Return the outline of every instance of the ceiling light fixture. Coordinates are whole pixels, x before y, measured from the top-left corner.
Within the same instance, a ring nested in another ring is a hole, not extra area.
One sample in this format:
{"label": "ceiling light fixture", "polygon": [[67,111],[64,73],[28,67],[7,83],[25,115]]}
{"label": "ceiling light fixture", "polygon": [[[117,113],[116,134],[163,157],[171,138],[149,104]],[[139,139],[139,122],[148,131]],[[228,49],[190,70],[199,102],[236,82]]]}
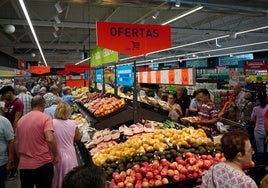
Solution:
{"label": "ceiling light fixture", "polygon": [[55,38],[58,38],[58,35],[56,31],[55,31],[52,33]]}
{"label": "ceiling light fixture", "polygon": [[60,25],[61,21],[57,15],[55,17],[54,15],[54,19],[58,25],[59,23]]}
{"label": "ceiling light fixture", "polygon": [[60,2],[58,2],[54,4],[55,7],[58,13],[62,13],[63,11],[62,6],[61,8]]}
{"label": "ceiling light fixture", "polygon": [[86,61],[90,60],[90,57],[87,58],[82,60],[74,64],[76,65],[80,64]]}
{"label": "ceiling light fixture", "polygon": [[260,27],[256,28],[243,31],[237,32],[234,34],[238,35],[251,32],[259,30],[267,29],[268,27],[268,26],[262,26],[264,27]]}
{"label": "ceiling light fixture", "polygon": [[54,23],[53,22],[53,26],[56,32],[57,31],[59,30],[59,27]]}
{"label": "ceiling light fixture", "polygon": [[186,11],[181,14],[180,14],[177,16],[161,24],[162,25],[166,25],[177,20],[182,18],[199,10],[203,8],[204,7],[200,5],[195,7],[194,7],[191,9]]}
{"label": "ceiling light fixture", "polygon": [[[182,54],[174,56],[175,55],[171,56],[167,56],[159,58],[152,59],[152,60],[157,61],[167,59],[176,58],[176,59],[182,56],[184,57],[187,56],[193,56],[191,57],[196,58],[197,54],[202,54],[207,53],[220,51],[232,49],[245,47],[252,46],[267,44],[268,44],[268,41],[261,41],[263,42],[252,43],[240,45],[227,47],[218,49],[216,49],[201,51],[192,53]],[[141,62],[145,62],[145,60],[141,60],[143,61],[138,61]],[[208,55],[208,57],[212,57],[212,55]],[[233,52],[232,54],[234,54]]]}
{"label": "ceiling light fixture", "polygon": [[159,17],[160,12],[158,11],[156,11],[154,15],[152,17],[153,19],[157,19],[158,15]]}
{"label": "ceiling light fixture", "polygon": [[180,0],[176,0],[175,7],[180,7],[181,5],[181,1]]}
{"label": "ceiling light fixture", "polygon": [[220,47],[223,46],[218,43],[218,39],[216,37],[215,42],[217,47]]}
{"label": "ceiling light fixture", "polygon": [[30,18],[27,10],[23,0],[19,0],[19,2],[21,6],[25,16],[27,20],[28,24],[30,28],[36,43],[41,55],[44,62],[47,67],[47,63],[45,58],[43,52],[39,43],[39,41],[36,34],[34,29]]}

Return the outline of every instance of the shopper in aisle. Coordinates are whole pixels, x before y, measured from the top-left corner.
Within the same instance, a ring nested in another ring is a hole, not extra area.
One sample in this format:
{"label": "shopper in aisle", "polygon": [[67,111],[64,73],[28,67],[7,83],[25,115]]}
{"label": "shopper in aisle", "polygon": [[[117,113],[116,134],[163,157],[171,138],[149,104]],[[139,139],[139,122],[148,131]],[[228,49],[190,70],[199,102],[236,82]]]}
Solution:
{"label": "shopper in aisle", "polygon": [[62,188],[108,188],[112,187],[106,182],[106,176],[104,171],[101,167],[93,165],[89,166],[85,165],[84,166],[80,166],[75,168],[66,175],[63,181]]}
{"label": "shopper in aisle", "polygon": [[169,94],[168,95],[168,104],[170,111],[169,109],[169,114],[168,116],[172,121],[177,122],[178,122],[179,118],[183,117],[182,116],[182,110],[179,104],[175,103],[176,98],[176,94],[175,93],[171,93]]}
{"label": "shopper in aisle", "polygon": [[255,105],[252,101],[252,94],[249,92],[245,92],[244,95],[244,101],[243,99],[242,103],[238,104],[238,108],[240,113],[239,116],[239,122],[240,122],[244,125],[249,126],[250,124],[251,118],[251,114]]}
{"label": "shopper in aisle", "polygon": [[140,97],[146,96],[146,92],[142,89],[144,88],[141,88],[141,86],[138,82],[136,85],[136,89],[135,87],[137,94],[137,96]]}
{"label": "shopper in aisle", "polygon": [[215,104],[211,101],[210,96],[210,94],[208,90],[206,89],[200,89],[198,92],[197,97],[200,101],[202,104],[200,109],[198,113],[198,117],[199,116],[201,120],[199,123],[199,124],[204,125],[215,125],[216,121],[217,123],[218,111]]}
{"label": "shopper in aisle", "polygon": [[197,116],[199,111],[201,108],[202,104],[198,97],[197,96],[198,92],[199,94],[199,90],[196,90],[195,92],[194,90],[193,97],[191,100],[189,108],[189,116]]}
{"label": "shopper in aisle", "polygon": [[63,93],[62,100],[71,106],[73,105],[74,101],[80,98],[88,92],[89,91],[86,91],[76,96],[74,96],[72,95],[72,91],[70,87],[68,86],[67,86],[63,88],[62,91]]}
{"label": "shopper in aisle", "polygon": [[15,145],[19,158],[20,179],[21,183],[21,188],[34,188],[34,186],[38,187],[47,188],[51,188],[52,184],[53,172],[53,163],[56,164],[60,159],[58,154],[56,142],[54,135],[53,123],[51,117],[44,113],[43,112],[45,108],[45,101],[41,95],[37,95],[32,98],[31,104],[32,110],[27,114],[22,117],[18,122],[17,129],[15,133]]}
{"label": "shopper in aisle", "polygon": [[11,123],[13,127],[14,131],[15,130],[18,120],[20,119],[23,114],[23,112],[24,106],[22,101],[17,97],[16,97],[14,88],[12,86],[8,85],[9,86],[4,86],[0,91],[0,92],[3,96],[5,100],[5,107],[4,109],[5,115]]}
{"label": "shopper in aisle", "polygon": [[18,90],[19,92],[20,93],[16,96],[23,102],[24,107],[23,111],[23,115],[24,115],[31,111],[31,101],[33,97],[31,95],[27,94],[26,95],[27,89],[25,86],[20,86]]}
{"label": "shopper in aisle", "polygon": [[266,138],[266,134],[264,125],[265,121],[265,113],[268,109],[267,100],[267,94],[265,93],[258,93],[258,99],[260,103],[260,104],[254,107],[251,116],[251,120],[255,123],[254,130],[254,136],[256,145],[256,149],[258,153],[268,152],[267,147]]}
{"label": "shopper in aisle", "polygon": [[38,95],[44,96],[47,92],[47,88],[43,86],[44,87],[41,87],[38,93]]}
{"label": "shopper in aisle", "polygon": [[[14,131],[16,131],[17,124],[18,120],[22,117],[24,108],[23,102],[17,97],[16,97],[14,88],[12,86],[8,85],[9,86],[4,86],[0,91],[0,92],[3,96],[5,100],[4,115],[10,122],[12,126]],[[18,169],[18,157],[19,156],[15,155],[14,160],[14,166],[15,166],[10,173],[8,177],[8,180],[12,180],[17,176],[18,172],[17,167]]]}
{"label": "shopper in aisle", "polygon": [[53,97],[52,101],[52,105],[44,109],[44,113],[48,114],[52,119],[54,119],[54,115],[58,104],[61,102],[63,102],[62,98],[60,97]]}
{"label": "shopper in aisle", "polygon": [[183,86],[177,86],[176,90],[176,94],[177,94],[176,100],[175,102],[180,105],[180,106],[182,110],[182,115],[183,117],[188,116],[189,116],[189,108],[191,100],[189,96],[187,94],[187,89]]}
{"label": "shopper in aisle", "polygon": [[201,188],[211,188],[240,187],[253,188],[257,188],[257,186],[253,179],[252,179],[244,173],[243,168],[244,165],[250,163],[252,160],[252,155],[254,154],[254,150],[252,149],[248,134],[243,131],[231,131],[224,134],[221,141],[222,150],[226,159],[226,162],[222,162],[217,164],[213,166],[206,172],[202,178],[202,183]]}
{"label": "shopper in aisle", "polygon": [[56,97],[60,96],[59,93],[59,89],[56,85],[52,85],[54,86],[51,86],[49,92],[44,95],[43,98],[45,99],[45,103],[46,107],[48,107],[52,105],[53,98]]}
{"label": "shopper in aisle", "polygon": [[55,136],[57,144],[57,147],[60,155],[61,161],[58,163],[54,165],[54,169],[53,188],[61,188],[62,182],[65,175],[71,170],[78,165],[74,144],[74,140],[79,140],[81,139],[81,135],[77,126],[77,125],[76,121],[72,120],[69,119],[69,118],[71,114],[71,108],[67,103],[63,102],[62,102],[58,104],[58,105],[55,112],[55,119],[53,119],[53,123]]}
{"label": "shopper in aisle", "polygon": [[5,188],[5,180],[7,173],[8,172],[12,170],[15,166],[14,165],[14,157],[15,153],[14,146],[14,132],[11,124],[9,120],[1,115],[0,116],[0,188]]}

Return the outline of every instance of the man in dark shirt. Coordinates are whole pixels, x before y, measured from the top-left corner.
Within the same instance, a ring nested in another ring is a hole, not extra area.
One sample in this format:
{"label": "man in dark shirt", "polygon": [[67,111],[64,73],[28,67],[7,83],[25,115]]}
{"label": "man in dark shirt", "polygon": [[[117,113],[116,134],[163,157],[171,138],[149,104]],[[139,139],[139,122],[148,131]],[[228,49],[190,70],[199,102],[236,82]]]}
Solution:
{"label": "man in dark shirt", "polygon": [[189,113],[188,113],[191,100],[189,96],[187,94],[187,89],[183,86],[177,86],[176,92],[177,96],[177,98],[175,102],[181,106],[183,117],[185,117],[189,115]]}

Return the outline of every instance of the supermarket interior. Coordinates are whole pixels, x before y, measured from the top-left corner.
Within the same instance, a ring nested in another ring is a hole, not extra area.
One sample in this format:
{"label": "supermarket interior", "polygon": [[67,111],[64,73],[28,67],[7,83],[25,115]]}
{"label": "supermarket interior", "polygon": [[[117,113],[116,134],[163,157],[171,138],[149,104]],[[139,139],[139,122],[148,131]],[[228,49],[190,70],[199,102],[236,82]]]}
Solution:
{"label": "supermarket interior", "polygon": [[2,0],[0,4],[0,148],[0,188],[65,188],[91,187],[134,188],[151,187],[168,188],[177,187],[188,188],[237,187],[268,188],[268,65],[268,5],[267,0],[73,0]]}

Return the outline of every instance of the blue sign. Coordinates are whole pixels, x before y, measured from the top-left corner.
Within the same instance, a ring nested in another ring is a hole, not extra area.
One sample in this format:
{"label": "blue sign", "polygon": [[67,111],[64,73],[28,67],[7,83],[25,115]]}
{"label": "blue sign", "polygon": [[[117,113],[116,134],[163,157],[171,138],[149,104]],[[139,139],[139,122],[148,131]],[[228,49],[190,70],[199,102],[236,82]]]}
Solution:
{"label": "blue sign", "polygon": [[98,83],[102,83],[103,81],[103,69],[96,69],[95,72],[95,81]]}
{"label": "blue sign", "polygon": [[89,80],[89,71],[85,71],[84,74],[84,78],[85,80]]}
{"label": "blue sign", "polygon": [[127,65],[125,66],[118,66],[116,70],[116,74],[117,82],[118,85],[128,86],[132,86],[133,84],[133,69],[131,65]]}

